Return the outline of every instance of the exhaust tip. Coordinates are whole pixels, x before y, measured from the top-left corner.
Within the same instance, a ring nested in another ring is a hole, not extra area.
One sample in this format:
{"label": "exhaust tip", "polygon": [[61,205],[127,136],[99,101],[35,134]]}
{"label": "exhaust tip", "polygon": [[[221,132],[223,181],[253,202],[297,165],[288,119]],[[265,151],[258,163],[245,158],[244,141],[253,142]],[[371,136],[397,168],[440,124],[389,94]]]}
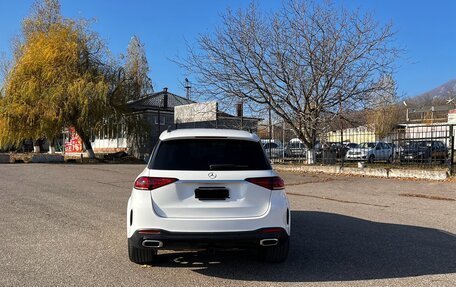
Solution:
{"label": "exhaust tip", "polygon": [[159,248],[163,247],[163,243],[162,241],[154,240],[145,240],[142,242],[142,246],[144,247],[153,248]]}
{"label": "exhaust tip", "polygon": [[278,244],[279,242],[279,240],[274,238],[270,239],[264,239],[260,240],[260,245],[263,246],[267,247],[268,246],[274,246]]}

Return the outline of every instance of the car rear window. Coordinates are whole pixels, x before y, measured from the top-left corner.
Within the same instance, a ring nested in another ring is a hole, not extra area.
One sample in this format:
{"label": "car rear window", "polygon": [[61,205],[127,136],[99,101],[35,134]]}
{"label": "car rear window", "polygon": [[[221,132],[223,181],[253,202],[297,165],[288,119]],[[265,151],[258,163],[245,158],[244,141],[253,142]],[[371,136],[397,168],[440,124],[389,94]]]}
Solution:
{"label": "car rear window", "polygon": [[149,169],[170,170],[267,170],[272,169],[259,142],[255,142],[243,140],[219,139],[182,139],[180,140],[172,140],[160,142],[152,159],[149,165]]}

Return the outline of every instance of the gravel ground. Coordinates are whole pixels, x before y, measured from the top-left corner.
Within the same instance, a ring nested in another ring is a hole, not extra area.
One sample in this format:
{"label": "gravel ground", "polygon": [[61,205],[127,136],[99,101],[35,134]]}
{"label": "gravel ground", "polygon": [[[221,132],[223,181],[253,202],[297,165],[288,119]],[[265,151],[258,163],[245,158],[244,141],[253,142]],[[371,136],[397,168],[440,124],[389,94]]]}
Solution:
{"label": "gravel ground", "polygon": [[456,184],[449,182],[416,181],[307,174],[283,174],[292,206],[292,245],[289,258],[284,264],[268,264],[256,260],[254,254],[237,251],[195,252],[167,252],[161,255],[160,262],[154,266],[143,266],[130,263],[127,255],[125,211],[133,179],[143,169],[142,165],[15,164],[0,166],[0,262],[0,286],[194,286],[440,286],[456,286]]}

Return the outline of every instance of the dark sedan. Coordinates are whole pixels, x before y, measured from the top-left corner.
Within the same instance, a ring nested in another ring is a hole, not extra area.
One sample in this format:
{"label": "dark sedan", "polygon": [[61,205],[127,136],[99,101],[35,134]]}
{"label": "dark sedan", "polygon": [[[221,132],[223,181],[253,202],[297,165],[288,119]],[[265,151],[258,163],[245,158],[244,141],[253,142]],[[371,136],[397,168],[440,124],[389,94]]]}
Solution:
{"label": "dark sedan", "polygon": [[401,162],[413,162],[430,163],[438,161],[444,163],[448,156],[448,150],[445,144],[441,141],[408,141],[401,152],[400,157]]}

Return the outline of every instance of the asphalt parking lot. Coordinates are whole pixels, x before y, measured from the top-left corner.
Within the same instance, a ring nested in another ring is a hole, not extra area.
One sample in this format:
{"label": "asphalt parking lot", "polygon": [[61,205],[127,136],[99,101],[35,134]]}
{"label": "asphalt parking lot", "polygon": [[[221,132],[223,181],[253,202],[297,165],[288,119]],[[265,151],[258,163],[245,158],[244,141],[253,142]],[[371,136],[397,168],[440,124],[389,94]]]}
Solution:
{"label": "asphalt parking lot", "polygon": [[254,254],[237,251],[193,252],[168,252],[162,255],[158,264],[153,266],[135,265],[128,260],[125,221],[126,205],[133,179],[143,169],[141,165],[16,164],[0,166],[0,286],[50,286],[253,286],[456,286],[456,184],[448,182],[414,181],[307,174],[309,175],[283,174],[292,207],[292,239],[289,259],[283,264],[269,264],[258,261]]}

